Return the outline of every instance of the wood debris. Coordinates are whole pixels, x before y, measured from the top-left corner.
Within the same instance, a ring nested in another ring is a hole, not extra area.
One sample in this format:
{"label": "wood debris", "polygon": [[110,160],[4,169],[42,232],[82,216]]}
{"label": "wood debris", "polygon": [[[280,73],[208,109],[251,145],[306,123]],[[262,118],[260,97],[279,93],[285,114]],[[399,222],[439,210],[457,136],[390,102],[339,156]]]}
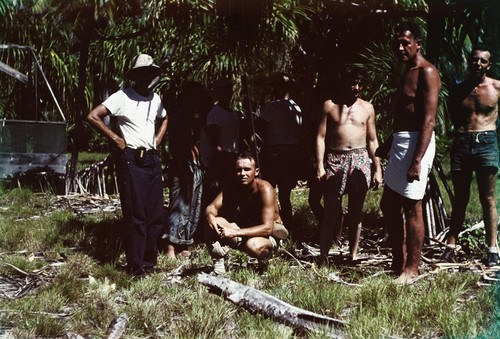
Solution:
{"label": "wood debris", "polygon": [[74,213],[79,215],[101,213],[107,212],[108,213],[117,213],[120,209],[120,203],[119,199],[105,198],[98,196],[86,194],[72,194],[70,195],[57,196],[53,204],[53,209],[71,209]]}
{"label": "wood debris", "polygon": [[121,337],[125,331],[129,318],[127,313],[124,313],[113,319],[111,323],[110,323],[106,332],[106,337],[104,338],[111,339],[117,339],[121,338]]}
{"label": "wood debris", "polygon": [[346,324],[344,321],[325,316],[301,309],[285,302],[273,296],[253,288],[222,277],[200,273],[197,280],[202,284],[222,293],[223,296],[237,305],[245,308],[252,312],[256,312],[260,313],[298,329],[302,330],[319,331],[327,331],[332,338],[342,338],[346,335],[338,329]]}
{"label": "wood debris", "polygon": [[[73,193],[91,194],[107,198],[111,194],[116,194],[118,191],[118,187],[115,169],[113,156],[111,155],[102,161],[95,163],[88,167],[78,172],[75,177],[76,186],[74,184],[75,192]],[[67,186],[66,193],[68,193],[68,185]]]}
{"label": "wood debris", "polygon": [[[412,282],[433,278],[434,274],[444,271],[451,273],[468,272],[474,273],[481,277],[483,283],[490,284],[495,282],[500,276],[500,267],[487,267],[483,262],[483,253],[475,252],[468,248],[457,246],[455,262],[445,262],[440,258],[447,246],[444,240],[447,229],[433,237],[426,237],[426,242],[423,247],[420,267],[421,275]],[[358,260],[350,260],[347,241],[342,241],[331,248],[329,252],[329,263],[337,270],[355,270],[367,276],[373,275],[379,272],[391,272],[390,268],[392,261],[391,247],[389,243],[373,230],[363,228],[360,240],[360,254]],[[293,256],[288,251],[286,254],[294,257],[294,261],[302,263],[307,262],[316,263],[320,253],[318,244],[302,243]],[[485,226],[482,221],[463,230],[460,234],[465,235]],[[335,273],[329,273],[330,281],[347,284],[355,284],[359,282],[345,282]]]}

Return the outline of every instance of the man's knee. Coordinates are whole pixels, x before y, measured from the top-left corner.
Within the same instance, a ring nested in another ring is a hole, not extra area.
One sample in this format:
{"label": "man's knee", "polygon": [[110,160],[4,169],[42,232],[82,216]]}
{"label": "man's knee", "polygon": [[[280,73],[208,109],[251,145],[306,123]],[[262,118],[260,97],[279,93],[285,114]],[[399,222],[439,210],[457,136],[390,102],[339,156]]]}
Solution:
{"label": "man's knee", "polygon": [[489,195],[480,197],[480,202],[484,211],[495,210],[496,212],[496,200],[495,196],[494,196]]}
{"label": "man's knee", "polygon": [[267,258],[271,256],[273,247],[270,240],[262,237],[254,237],[256,238],[251,238],[247,240],[245,245],[247,254],[258,259],[263,258]]}
{"label": "man's knee", "polygon": [[221,226],[230,228],[234,229],[238,229],[240,228],[236,223],[227,221],[224,217],[216,217],[216,223]]}
{"label": "man's knee", "polygon": [[405,216],[407,220],[407,222],[417,221],[418,222],[422,217],[422,200],[419,200],[405,199],[403,205]]}

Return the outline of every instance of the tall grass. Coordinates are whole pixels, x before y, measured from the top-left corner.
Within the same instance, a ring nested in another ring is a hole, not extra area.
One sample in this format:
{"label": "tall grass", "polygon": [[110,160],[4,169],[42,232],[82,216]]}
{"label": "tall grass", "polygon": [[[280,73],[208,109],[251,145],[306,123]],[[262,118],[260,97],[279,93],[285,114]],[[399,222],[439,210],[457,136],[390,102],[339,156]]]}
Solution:
{"label": "tall grass", "polygon": [[[129,317],[125,338],[324,338],[327,332],[301,333],[288,326],[238,307],[209,291],[197,282],[195,273],[211,265],[211,259],[203,244],[191,247],[192,255],[188,261],[171,260],[160,254],[158,266],[165,273],[156,273],[140,281],[133,280],[123,272],[124,257],[115,238],[120,226],[120,214],[103,213],[87,216],[75,216],[71,210],[50,210],[53,197],[16,189],[5,193],[0,199],[0,277],[26,279],[14,266],[31,275],[43,269],[45,281],[30,294],[18,299],[0,298],[0,328],[11,328],[14,337],[58,337],[70,331],[88,337],[102,337],[112,319],[125,312]],[[411,286],[401,287],[395,285],[392,277],[384,273],[376,275],[346,267],[318,267],[313,263],[296,261],[283,251],[270,261],[269,270],[261,276],[240,252],[231,251],[229,278],[259,289],[293,305],[324,315],[344,320],[349,324],[341,330],[350,338],[389,337],[463,337],[486,336],[499,330],[491,322],[497,320],[498,309],[492,289],[478,286],[480,276],[466,273],[441,273]],[[299,217],[310,229],[318,226],[307,210],[307,189],[294,191],[294,208]],[[183,263],[193,270],[179,282],[167,280],[165,274]],[[329,281],[327,276],[332,273],[340,274],[344,280],[362,285],[350,286]],[[289,241],[284,247],[293,254],[293,243]]]}

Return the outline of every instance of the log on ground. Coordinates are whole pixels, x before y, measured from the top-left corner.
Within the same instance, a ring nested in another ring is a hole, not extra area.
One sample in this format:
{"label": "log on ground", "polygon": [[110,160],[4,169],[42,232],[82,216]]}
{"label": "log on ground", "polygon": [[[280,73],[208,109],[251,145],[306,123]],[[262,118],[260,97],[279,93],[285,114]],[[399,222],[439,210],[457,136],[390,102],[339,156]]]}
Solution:
{"label": "log on ground", "polygon": [[246,309],[252,312],[257,312],[300,330],[306,330],[328,332],[331,337],[336,338],[342,338],[346,335],[337,328],[346,325],[344,321],[321,315],[291,305],[269,294],[220,276],[215,276],[204,273],[198,274],[198,282],[215,290],[237,305]]}

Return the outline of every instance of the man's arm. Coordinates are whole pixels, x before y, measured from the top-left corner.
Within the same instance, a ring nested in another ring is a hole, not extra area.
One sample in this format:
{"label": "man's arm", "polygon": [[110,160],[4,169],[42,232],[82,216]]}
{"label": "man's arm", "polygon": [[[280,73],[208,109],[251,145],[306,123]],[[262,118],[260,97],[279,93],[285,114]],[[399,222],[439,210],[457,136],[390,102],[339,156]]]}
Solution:
{"label": "man's arm", "polygon": [[220,227],[220,233],[222,237],[232,238],[235,237],[269,237],[272,233],[274,225],[275,213],[275,193],[273,187],[268,182],[260,180],[259,183],[258,194],[260,194],[262,201],[262,210],[261,215],[263,223],[261,224],[249,227],[235,229],[226,227]]}
{"label": "man's arm", "polygon": [[317,175],[317,179],[323,178],[325,174],[324,163],[325,145],[325,141],[327,129],[327,116],[328,108],[332,102],[327,100],[324,104],[322,112],[322,117],[318,129],[316,140],[316,153]]}
{"label": "man's arm", "polygon": [[217,195],[217,196],[206,208],[205,213],[209,227],[210,227],[215,231],[220,234],[220,233],[217,226],[216,218],[218,215],[218,213],[222,206],[223,198],[223,192],[222,192]]}
{"label": "man's arm", "polygon": [[162,142],[167,130],[168,124],[168,117],[166,117],[160,120],[161,122],[155,137],[156,147],[157,147],[162,144],[160,143]]}
{"label": "man's arm", "polygon": [[110,113],[108,109],[102,104],[100,104],[91,111],[87,116],[87,120],[100,134],[104,136],[116,145],[119,149],[123,149],[126,147],[126,143],[124,139],[111,130],[104,122],[103,118]]}
{"label": "man's arm", "polygon": [[430,142],[433,131],[436,124],[436,115],[438,103],[439,91],[441,87],[441,82],[437,70],[431,66],[426,66],[420,71],[418,83],[422,88],[422,95],[416,100],[422,100],[422,110],[421,114],[423,115],[422,124],[420,128],[420,134],[416,149],[413,158],[413,160],[408,170],[407,175],[408,181],[419,180],[421,169],[421,159],[424,156]]}
{"label": "man's arm", "polygon": [[368,154],[374,166],[375,170],[372,183],[375,189],[381,186],[382,182],[382,171],[380,163],[380,159],[374,155],[379,146],[376,130],[375,112],[373,107],[370,103],[369,108],[369,116],[367,122],[367,132],[366,137]]}

